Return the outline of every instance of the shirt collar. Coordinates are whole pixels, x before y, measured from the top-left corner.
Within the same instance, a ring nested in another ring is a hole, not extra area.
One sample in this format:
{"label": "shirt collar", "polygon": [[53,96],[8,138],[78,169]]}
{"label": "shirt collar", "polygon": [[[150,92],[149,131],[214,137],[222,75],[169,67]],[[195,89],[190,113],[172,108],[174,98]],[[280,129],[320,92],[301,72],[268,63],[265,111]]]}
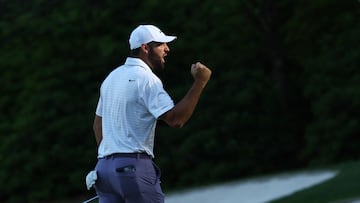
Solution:
{"label": "shirt collar", "polygon": [[140,66],[147,70],[152,72],[151,68],[142,60],[140,58],[128,57],[127,56],[125,63],[125,65],[130,66]]}

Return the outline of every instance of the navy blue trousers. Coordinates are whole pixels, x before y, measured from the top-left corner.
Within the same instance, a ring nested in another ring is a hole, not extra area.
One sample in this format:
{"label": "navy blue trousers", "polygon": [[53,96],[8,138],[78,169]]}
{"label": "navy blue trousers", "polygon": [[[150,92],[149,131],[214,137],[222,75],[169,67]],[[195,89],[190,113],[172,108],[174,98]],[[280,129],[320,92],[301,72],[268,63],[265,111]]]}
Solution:
{"label": "navy blue trousers", "polygon": [[96,192],[99,197],[99,203],[164,203],[164,196],[160,184],[160,177],[161,173],[159,167],[156,166],[152,159],[138,156],[132,157],[124,157],[115,155],[111,155],[105,158],[100,158],[97,163],[96,168],[98,178],[95,185]]}

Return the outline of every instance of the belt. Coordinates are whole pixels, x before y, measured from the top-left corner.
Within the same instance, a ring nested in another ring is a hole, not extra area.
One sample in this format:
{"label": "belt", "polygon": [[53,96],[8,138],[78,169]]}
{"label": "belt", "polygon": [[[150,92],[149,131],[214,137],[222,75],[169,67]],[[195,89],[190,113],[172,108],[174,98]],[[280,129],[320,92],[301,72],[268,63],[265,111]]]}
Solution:
{"label": "belt", "polygon": [[151,159],[153,158],[149,155],[145,153],[116,153],[103,157],[107,159],[114,158],[130,158],[147,159]]}

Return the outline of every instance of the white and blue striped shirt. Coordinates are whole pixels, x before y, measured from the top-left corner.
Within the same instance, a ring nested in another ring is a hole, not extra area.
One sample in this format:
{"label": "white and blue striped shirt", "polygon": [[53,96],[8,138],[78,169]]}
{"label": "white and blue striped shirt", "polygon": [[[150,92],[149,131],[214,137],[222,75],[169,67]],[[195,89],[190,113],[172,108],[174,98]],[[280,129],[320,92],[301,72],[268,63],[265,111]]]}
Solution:
{"label": "white and blue striped shirt", "polygon": [[98,149],[98,159],[114,153],[133,153],[144,152],[154,157],[153,149],[154,143],[155,129],[158,117],[174,107],[174,102],[164,89],[161,81],[152,71],[149,66],[140,59],[128,57],[124,65],[117,68],[110,73],[103,82],[100,89],[100,96],[96,110],[96,115],[102,117],[102,140]]}

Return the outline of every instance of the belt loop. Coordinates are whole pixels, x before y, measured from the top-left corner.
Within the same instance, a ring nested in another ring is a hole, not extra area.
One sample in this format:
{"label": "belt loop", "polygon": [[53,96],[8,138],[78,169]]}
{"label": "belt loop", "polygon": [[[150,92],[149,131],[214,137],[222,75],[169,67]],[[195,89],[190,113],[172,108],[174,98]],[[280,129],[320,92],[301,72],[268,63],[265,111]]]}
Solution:
{"label": "belt loop", "polygon": [[139,159],[140,159],[140,153],[135,154],[137,155],[136,158]]}

